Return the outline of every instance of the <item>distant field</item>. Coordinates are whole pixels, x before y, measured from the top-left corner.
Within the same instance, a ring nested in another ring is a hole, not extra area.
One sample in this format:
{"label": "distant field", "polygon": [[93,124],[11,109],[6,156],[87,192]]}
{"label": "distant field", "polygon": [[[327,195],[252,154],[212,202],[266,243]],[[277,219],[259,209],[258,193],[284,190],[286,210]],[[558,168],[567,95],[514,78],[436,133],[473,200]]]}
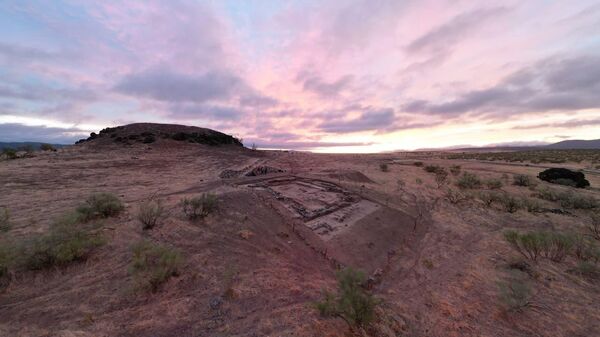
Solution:
{"label": "distant field", "polygon": [[585,162],[589,162],[597,168],[600,167],[600,149],[586,150],[582,149],[580,150],[534,150],[524,151],[502,152],[486,152],[474,153],[472,152],[454,153],[443,156],[447,159],[469,159],[495,161],[520,162],[541,163],[560,163],[573,162],[578,163]]}

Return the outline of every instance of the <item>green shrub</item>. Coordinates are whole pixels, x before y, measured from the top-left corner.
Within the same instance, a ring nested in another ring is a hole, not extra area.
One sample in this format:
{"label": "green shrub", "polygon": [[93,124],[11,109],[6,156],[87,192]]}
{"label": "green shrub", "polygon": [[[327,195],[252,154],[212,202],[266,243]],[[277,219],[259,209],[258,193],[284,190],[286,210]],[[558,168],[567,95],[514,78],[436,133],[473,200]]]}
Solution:
{"label": "green shrub", "polygon": [[551,201],[554,202],[559,200],[559,192],[553,189],[546,187],[541,187],[543,188],[538,189],[536,194],[534,195],[537,197],[543,200]]}
{"label": "green shrub", "polygon": [[93,233],[78,223],[79,217],[74,214],[67,214],[55,222],[51,227],[48,233],[40,235],[28,240],[22,245],[21,252],[22,264],[26,269],[33,270],[47,269],[56,266],[63,266],[76,261],[82,261],[86,259],[93,250],[105,242],[102,237]]}
{"label": "green shrub", "polygon": [[135,289],[139,290],[156,292],[160,287],[164,283],[173,276],[177,276],[182,263],[182,258],[179,252],[169,247],[160,245],[147,241],[140,241],[132,247],[132,260],[129,271],[132,276]]}
{"label": "green shrub", "polygon": [[217,209],[217,197],[213,194],[207,193],[203,193],[202,195],[190,199],[184,198],[181,202],[184,214],[191,220],[207,217],[206,216]]}
{"label": "green shrub", "polygon": [[88,221],[97,218],[106,218],[118,215],[124,208],[124,206],[118,197],[110,193],[103,192],[101,193],[97,193],[90,196],[86,199],[85,203],[79,206],[77,210],[81,217],[81,221]]}
{"label": "green shrub", "polygon": [[137,218],[142,224],[142,228],[145,230],[154,228],[165,216],[165,210],[162,204],[162,200],[152,198],[141,203],[138,210]]}
{"label": "green shrub", "polygon": [[10,213],[7,207],[0,207],[0,232],[5,232],[9,230],[10,230],[11,225],[10,224]]}
{"label": "green shrub", "polygon": [[499,200],[503,207],[505,211],[510,213],[514,213],[523,208],[523,201],[513,196],[506,194],[504,195],[499,196]]}
{"label": "green shrub", "polygon": [[502,306],[507,311],[514,311],[518,312],[530,305],[531,291],[530,287],[524,279],[524,277],[520,275],[521,273],[515,271],[510,275],[508,279],[498,282],[498,296]]}
{"label": "green shrub", "polygon": [[575,194],[571,191],[566,191],[558,194],[558,199],[560,203],[561,207],[569,209],[593,209],[598,207],[598,201],[592,196],[583,195]]}
{"label": "green shrub", "polygon": [[451,203],[452,204],[458,204],[469,199],[471,197],[470,196],[459,191],[456,191],[449,188],[446,192],[445,197],[445,199]]}
{"label": "green shrub", "polygon": [[580,275],[586,278],[594,280],[600,279],[600,268],[595,264],[588,261],[580,261],[577,266],[573,269],[569,270],[569,272]]}
{"label": "green shrub", "polygon": [[7,286],[8,286],[11,280],[9,269],[11,267],[13,256],[11,252],[14,252],[14,247],[6,242],[4,241],[0,241],[0,291]]}
{"label": "green shrub", "polygon": [[437,165],[435,165],[431,164],[433,165],[428,165],[424,167],[424,170],[429,173],[435,173],[439,171],[439,170],[443,170],[443,168]]}
{"label": "green shrub", "polygon": [[503,184],[501,180],[499,179],[492,178],[485,181],[486,186],[490,189],[499,189],[503,187]]}
{"label": "green shrub", "polygon": [[593,213],[591,217],[591,221],[588,227],[588,228],[591,233],[591,234],[595,239],[600,240],[600,213]]}
{"label": "green shrub", "polygon": [[504,233],[504,237],[507,242],[518,252],[526,258],[536,261],[542,251],[545,241],[544,243],[545,238],[538,233],[534,233],[520,234],[513,230],[509,230]]}
{"label": "green shrub", "polygon": [[490,191],[483,191],[479,193],[479,199],[483,202],[486,207],[491,207],[494,202],[498,200],[499,200],[499,198],[498,194]]}
{"label": "green shrub", "polygon": [[529,213],[538,213],[542,211],[542,207],[541,205],[537,200],[528,198],[523,198],[522,203]]}
{"label": "green shrub", "polygon": [[475,189],[480,188],[482,183],[481,182],[480,178],[476,175],[465,171],[461,177],[460,176],[457,182],[457,186],[463,189]]}
{"label": "green shrub", "polygon": [[596,245],[594,241],[587,236],[581,235],[575,235],[574,238],[574,247],[573,251],[576,258],[581,261],[593,261],[598,262],[600,259],[600,249]]}
{"label": "green shrub", "polygon": [[11,148],[5,148],[2,150],[2,154],[8,159],[15,159],[17,158],[17,154],[16,150],[15,150]]}
{"label": "green shrub", "polygon": [[452,175],[457,176],[460,174],[461,170],[461,166],[459,165],[453,165],[451,166],[450,167],[450,171]]}
{"label": "green shrub", "polygon": [[385,163],[381,163],[379,166],[380,170],[383,172],[388,172],[389,170],[389,168],[387,164]]}
{"label": "green shrub", "polygon": [[513,185],[526,187],[530,186],[534,183],[532,178],[530,176],[522,174],[517,174],[513,176]]}
{"label": "green shrub", "polygon": [[547,232],[539,231],[520,234],[512,229],[504,233],[505,240],[518,252],[527,258],[535,261],[540,256],[545,257],[555,262],[562,262],[566,256],[572,252],[576,243],[575,236],[567,234],[552,232]]}
{"label": "green shrub", "polygon": [[45,143],[40,145],[40,150],[45,151],[56,151],[56,149],[53,145]]}
{"label": "green shrub", "polygon": [[375,307],[378,301],[365,291],[361,286],[366,280],[364,273],[349,268],[337,272],[338,287],[336,296],[326,291],[324,300],[314,304],[322,315],[337,315],[341,317],[350,324],[356,326],[366,326],[373,320]]}

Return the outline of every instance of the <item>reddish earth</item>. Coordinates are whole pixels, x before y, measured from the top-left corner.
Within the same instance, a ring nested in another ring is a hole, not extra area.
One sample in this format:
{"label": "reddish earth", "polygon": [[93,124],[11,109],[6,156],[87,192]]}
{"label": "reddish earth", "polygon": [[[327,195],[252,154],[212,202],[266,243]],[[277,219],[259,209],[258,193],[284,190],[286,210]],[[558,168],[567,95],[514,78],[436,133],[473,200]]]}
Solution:
{"label": "reddish earth", "polygon": [[[439,188],[431,174],[412,164],[416,160],[448,167],[455,164],[482,177],[503,179],[502,174],[524,173],[535,176],[540,168],[440,159],[437,154],[401,153],[396,154],[348,155],[253,151],[233,145],[211,146],[159,137],[154,143],[133,142],[128,144],[94,140],[50,153],[36,153],[36,157],[0,162],[0,204],[11,211],[12,230],[0,234],[7,240],[18,240],[46,230],[53,218],[78,205],[89,193],[105,191],[118,195],[127,205],[122,215],[102,222],[102,229],[109,241],[86,261],[50,271],[18,273],[0,296],[0,336],[476,336],[600,336],[600,282],[565,272],[577,263],[572,257],[559,264],[543,260],[532,264],[532,305],[517,313],[506,313],[499,304],[497,283],[508,275],[510,262],[519,257],[502,238],[504,228],[584,231],[588,218],[584,211],[572,211],[570,215],[521,211],[510,214],[496,208],[486,208],[476,199],[454,205],[445,199],[445,189],[454,188],[455,177],[450,176],[450,184]],[[381,300],[374,325],[363,331],[352,329],[340,318],[322,318],[310,304],[321,298],[322,289],[335,289],[335,269],[348,265],[373,275],[370,292]],[[157,293],[132,293],[128,266],[131,260],[130,246],[142,238],[173,246],[183,253],[185,263],[179,275],[169,280]],[[202,221],[189,222],[180,211],[179,200],[205,192],[217,193],[219,209]],[[145,232],[136,218],[138,203],[154,193],[163,200],[171,215],[157,227]],[[506,184],[502,189],[514,195],[529,196],[532,190]],[[598,197],[600,178],[591,176],[592,189],[580,192]],[[388,162],[389,172],[381,172],[379,164]],[[267,173],[247,177],[248,172]],[[283,173],[258,167],[278,168]],[[559,207],[543,200],[548,208]]]}

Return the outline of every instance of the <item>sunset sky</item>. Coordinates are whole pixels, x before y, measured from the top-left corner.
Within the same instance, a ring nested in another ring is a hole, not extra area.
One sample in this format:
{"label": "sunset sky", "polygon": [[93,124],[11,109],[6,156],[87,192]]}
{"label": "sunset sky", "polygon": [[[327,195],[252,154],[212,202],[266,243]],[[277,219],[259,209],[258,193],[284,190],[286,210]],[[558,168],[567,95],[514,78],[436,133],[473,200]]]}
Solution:
{"label": "sunset sky", "polygon": [[195,125],[230,133],[260,147],[339,152],[369,152],[463,145],[554,142],[566,139],[600,139],[600,1],[377,1],[373,0],[241,1],[2,1],[0,5],[0,141],[40,141],[58,143],[70,143],[104,127],[139,122],[153,122]]}

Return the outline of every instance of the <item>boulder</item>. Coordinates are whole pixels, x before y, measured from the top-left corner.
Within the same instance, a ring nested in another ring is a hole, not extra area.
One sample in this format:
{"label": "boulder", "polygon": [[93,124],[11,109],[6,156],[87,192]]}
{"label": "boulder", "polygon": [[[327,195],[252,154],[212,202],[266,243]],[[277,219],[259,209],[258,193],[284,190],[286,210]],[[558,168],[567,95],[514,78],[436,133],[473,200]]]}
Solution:
{"label": "boulder", "polygon": [[564,168],[551,168],[539,173],[538,178],[542,180],[547,182],[573,186],[579,188],[584,188],[590,186],[589,181],[585,179],[585,175],[581,172],[574,171]]}

